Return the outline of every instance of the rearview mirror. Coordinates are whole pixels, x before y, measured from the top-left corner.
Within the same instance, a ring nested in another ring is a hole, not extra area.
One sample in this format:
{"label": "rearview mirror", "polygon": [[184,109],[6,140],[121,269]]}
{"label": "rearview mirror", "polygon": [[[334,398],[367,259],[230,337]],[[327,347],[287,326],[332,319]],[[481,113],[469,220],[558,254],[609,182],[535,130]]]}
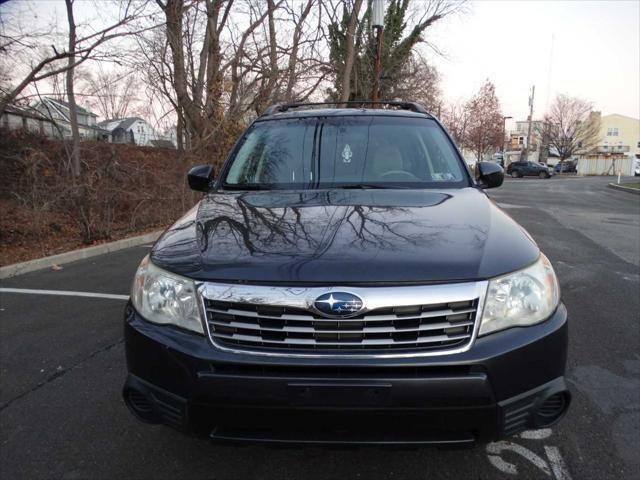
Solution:
{"label": "rearview mirror", "polygon": [[481,188],[492,188],[499,187],[504,182],[504,172],[502,167],[496,163],[490,162],[478,162],[476,165],[476,178]]}
{"label": "rearview mirror", "polygon": [[211,182],[214,178],[214,170],[212,166],[206,165],[202,165],[191,168],[187,177],[189,186],[192,190],[205,192],[209,191]]}

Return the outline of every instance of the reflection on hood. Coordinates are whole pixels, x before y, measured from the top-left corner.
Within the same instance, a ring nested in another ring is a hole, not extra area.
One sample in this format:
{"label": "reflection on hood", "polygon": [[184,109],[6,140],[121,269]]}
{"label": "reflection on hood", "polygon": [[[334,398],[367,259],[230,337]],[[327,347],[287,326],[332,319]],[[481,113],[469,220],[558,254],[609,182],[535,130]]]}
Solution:
{"label": "reflection on hood", "polygon": [[158,265],[195,278],[227,281],[292,282],[364,282],[470,280],[483,275],[483,269],[490,272],[492,261],[487,255],[494,249],[499,253],[498,234],[515,243],[509,249],[521,250],[527,259],[535,261],[537,248],[515,223],[490,202],[483,193],[471,188],[443,192],[419,190],[359,190],[267,191],[243,193],[221,193],[209,195],[180,221],[168,230],[153,250],[152,259]]}

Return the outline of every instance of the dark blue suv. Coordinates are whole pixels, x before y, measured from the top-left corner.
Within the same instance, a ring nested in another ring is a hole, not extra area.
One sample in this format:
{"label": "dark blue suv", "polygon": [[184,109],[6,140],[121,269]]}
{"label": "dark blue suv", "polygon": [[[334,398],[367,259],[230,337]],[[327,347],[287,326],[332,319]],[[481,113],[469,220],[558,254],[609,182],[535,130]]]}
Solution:
{"label": "dark blue suv", "polygon": [[567,343],[567,319],[553,267],[530,236],[488,198],[483,189],[501,185],[503,169],[494,163],[479,163],[474,179],[454,143],[439,122],[418,104],[385,102],[374,108],[317,108],[313,105],[281,105],[272,107],[251,125],[232,150],[217,177],[210,166],[194,167],[187,177],[191,188],[205,193],[203,199],[163,234],[137,270],[124,320],[128,374],[123,392],[125,403],[138,419],[208,436],[214,440],[289,443],[420,444],[464,445],[510,436],[525,429],[547,427],[563,416],[571,400],[564,378]]}

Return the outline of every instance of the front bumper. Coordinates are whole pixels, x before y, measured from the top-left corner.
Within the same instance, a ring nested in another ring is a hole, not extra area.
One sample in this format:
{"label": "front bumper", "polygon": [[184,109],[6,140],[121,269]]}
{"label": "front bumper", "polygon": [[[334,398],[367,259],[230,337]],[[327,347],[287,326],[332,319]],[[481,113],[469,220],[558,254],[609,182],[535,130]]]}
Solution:
{"label": "front bumper", "polygon": [[567,349],[567,313],[562,304],[550,319],[536,326],[511,329],[479,338],[469,351],[457,354],[428,357],[389,359],[342,359],[262,357],[221,352],[213,347],[207,338],[170,327],[151,324],[143,320],[129,304],[126,309],[125,342],[129,374],[124,387],[125,402],[137,417],[150,422],[167,424],[183,431],[209,435],[216,440],[295,443],[420,444],[464,444],[498,439],[526,429],[550,425],[564,414],[570,399],[563,376]]}

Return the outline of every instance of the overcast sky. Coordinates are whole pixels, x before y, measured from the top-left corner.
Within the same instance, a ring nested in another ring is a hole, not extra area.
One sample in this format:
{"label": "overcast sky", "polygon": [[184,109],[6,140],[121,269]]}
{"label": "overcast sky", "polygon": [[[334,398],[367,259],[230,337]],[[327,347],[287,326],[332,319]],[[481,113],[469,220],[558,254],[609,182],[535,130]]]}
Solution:
{"label": "overcast sky", "polygon": [[505,114],[524,120],[527,114],[529,89],[534,83],[536,87],[534,118],[543,114],[549,98],[559,93],[567,93],[593,102],[595,108],[604,114],[617,113],[640,118],[640,0],[618,1],[613,0],[597,1],[509,1],[479,0],[472,3],[467,14],[446,20],[433,29],[431,40],[445,51],[446,58],[433,57],[442,75],[442,89],[447,99],[465,98],[473,94],[487,77],[494,82]]}

